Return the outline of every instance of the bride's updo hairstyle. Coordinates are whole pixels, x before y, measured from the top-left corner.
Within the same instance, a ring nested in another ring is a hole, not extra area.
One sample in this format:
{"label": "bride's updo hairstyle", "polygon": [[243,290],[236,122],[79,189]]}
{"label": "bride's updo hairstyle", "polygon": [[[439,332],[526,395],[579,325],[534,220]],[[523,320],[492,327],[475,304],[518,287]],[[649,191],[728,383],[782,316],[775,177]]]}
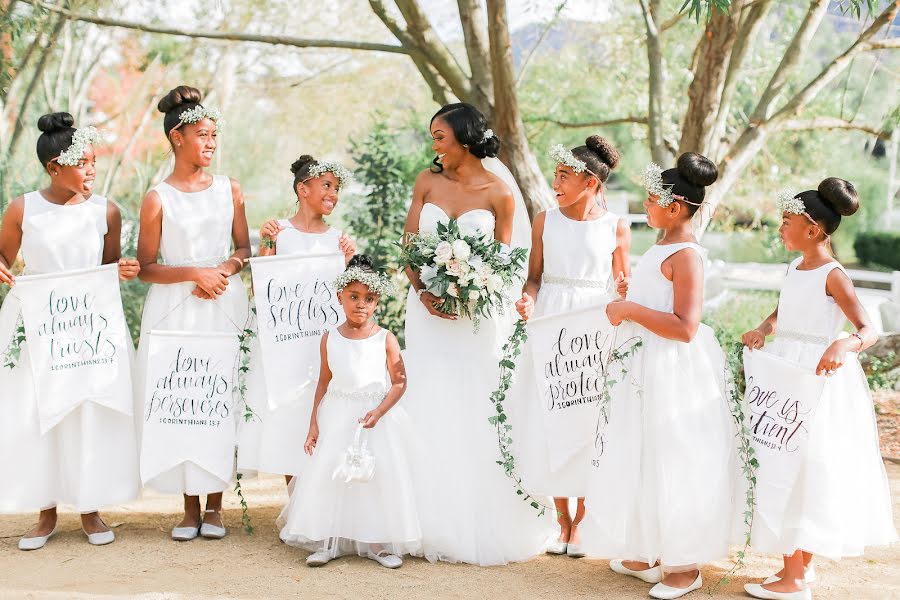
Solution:
{"label": "bride's updo hairstyle", "polygon": [[693,216],[705,198],[705,188],[715,182],[718,177],[718,170],[716,165],[709,159],[699,154],[691,152],[686,152],[679,157],[675,168],[669,169],[662,172],[661,176],[663,184],[671,189],[673,195],[684,197],[688,201],[681,204],[687,209],[688,216]]}
{"label": "bride's updo hairstyle", "polygon": [[841,179],[832,177],[825,179],[819,184],[817,189],[805,191],[795,196],[802,201],[809,216],[823,227],[825,234],[830,235],[834,233],[840,224],[842,216],[852,216],[859,208],[859,198],[856,190],[851,182]]}
{"label": "bride's updo hairstyle", "polygon": [[[496,157],[500,147],[500,140],[495,134],[485,135],[488,131],[487,122],[483,114],[471,104],[465,103],[452,103],[444,106],[433,115],[431,122],[439,118],[449,125],[452,130],[457,141],[467,147],[468,151],[479,159],[483,159],[487,157]],[[432,171],[440,172],[444,169],[436,157]]]}
{"label": "bride's updo hairstyle", "polygon": [[37,155],[42,165],[46,168],[51,161],[72,145],[75,132],[73,116],[66,112],[59,112],[42,115],[37,122],[38,129],[42,132],[37,141],[36,148]]}
{"label": "bride's updo hairstyle", "polygon": [[180,124],[180,117],[182,113],[199,105],[202,100],[202,94],[198,89],[188,86],[180,85],[167,93],[159,102],[157,107],[160,112],[164,113],[164,131],[167,139],[173,129]]}

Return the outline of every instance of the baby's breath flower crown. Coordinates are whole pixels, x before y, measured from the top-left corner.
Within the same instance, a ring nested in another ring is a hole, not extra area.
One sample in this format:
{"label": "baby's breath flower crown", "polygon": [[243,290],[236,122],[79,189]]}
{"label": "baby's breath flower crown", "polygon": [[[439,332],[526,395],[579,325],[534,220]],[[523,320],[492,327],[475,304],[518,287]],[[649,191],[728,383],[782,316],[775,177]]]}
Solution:
{"label": "baby's breath flower crown", "polygon": [[221,113],[216,108],[206,107],[198,105],[181,113],[179,116],[180,125],[196,123],[206,118],[215,122],[220,129],[223,123],[222,122]]}
{"label": "baby's breath flower crown", "polygon": [[805,205],[801,199],[797,197],[797,193],[793,189],[786,188],[778,193],[776,200],[776,205],[779,212],[798,215],[802,215],[806,213],[806,209]]}
{"label": "baby's breath flower crown", "polygon": [[356,281],[366,285],[371,291],[381,295],[392,295],[396,293],[396,290],[388,275],[354,266],[348,269],[337,277],[334,281],[334,286],[338,291],[342,290],[351,282]]}
{"label": "baby's breath flower crown", "polygon": [[58,164],[64,166],[76,166],[83,158],[84,153],[88,145],[94,145],[100,142],[101,138],[97,129],[91,126],[82,128],[78,128],[73,135],[72,144],[55,159]]}
{"label": "baby's breath flower crown", "polygon": [[341,189],[352,180],[353,176],[349,170],[339,163],[335,161],[318,161],[310,167],[309,174],[309,178],[317,178],[325,173],[330,172],[338,179]]}
{"label": "baby's breath flower crown", "polygon": [[557,144],[552,146],[549,152],[550,157],[557,163],[570,167],[576,174],[580,174],[584,172],[588,172],[590,173],[585,162],[577,159],[571,151],[567,149],[561,144]]}
{"label": "baby's breath flower crown", "polygon": [[672,202],[682,197],[676,196],[672,193],[671,186],[666,186],[662,180],[662,175],[663,169],[657,163],[651,163],[646,166],[642,176],[643,185],[648,193],[658,197],[657,203],[660,207],[665,208],[672,204]]}

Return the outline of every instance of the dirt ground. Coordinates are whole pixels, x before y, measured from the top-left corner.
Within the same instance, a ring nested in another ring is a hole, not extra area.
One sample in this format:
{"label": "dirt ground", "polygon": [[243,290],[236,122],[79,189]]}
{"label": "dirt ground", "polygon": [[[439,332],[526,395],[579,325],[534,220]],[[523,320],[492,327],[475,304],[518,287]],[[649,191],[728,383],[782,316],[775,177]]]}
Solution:
{"label": "dirt ground", "polygon": [[[341,558],[317,570],[305,567],[306,552],[279,543],[274,522],[286,496],[282,478],[268,477],[246,482],[244,488],[257,532],[249,537],[239,529],[240,513],[235,494],[226,494],[226,519],[230,534],[222,541],[200,540],[178,544],[167,537],[180,508],[180,500],[148,493],[142,500],[104,512],[107,522],[115,527],[117,542],[105,547],[90,547],[80,529],[77,514],[61,513],[59,533],[39,552],[18,552],[17,540],[32,524],[33,516],[0,516],[0,599],[29,599],[138,598],[143,600],[317,598],[491,599],[588,598],[595,600],[648,598],[649,584],[612,574],[605,561],[541,556],[526,563],[487,568],[464,565],[430,564],[420,559],[408,559],[403,567],[393,572],[361,557]],[[838,563],[822,560],[817,563],[818,581],[813,587],[816,600],[900,599],[900,546],[871,549],[864,558],[847,559]],[[745,582],[756,581],[778,570],[778,558],[753,555],[744,569],[714,595],[721,598],[747,598],[741,589]],[[900,464],[888,463],[896,523],[900,529]],[[728,562],[703,567],[704,582],[709,589],[728,570]],[[706,595],[698,591],[688,597],[701,598]]]}

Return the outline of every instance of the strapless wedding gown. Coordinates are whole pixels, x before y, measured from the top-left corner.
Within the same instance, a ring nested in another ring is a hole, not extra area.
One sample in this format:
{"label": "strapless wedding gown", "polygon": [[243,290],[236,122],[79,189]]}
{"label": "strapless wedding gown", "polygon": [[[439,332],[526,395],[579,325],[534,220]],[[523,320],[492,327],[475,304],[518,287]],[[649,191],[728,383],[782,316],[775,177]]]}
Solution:
{"label": "strapless wedding gown", "polygon": [[[406,348],[404,356],[408,377],[408,389],[402,401],[426,445],[426,455],[417,460],[419,473],[415,474],[425,557],[432,561],[440,560],[485,565],[494,565],[525,560],[540,552],[551,531],[549,514],[542,517],[516,494],[514,484],[497,462],[500,458],[495,428],[487,421],[495,412],[489,395],[498,385],[501,346],[510,332],[510,318],[483,319],[477,334],[470,319],[447,320],[429,314],[414,292],[410,289],[406,319]],[[495,215],[484,208],[464,212],[457,220],[463,235],[494,235]],[[419,232],[436,232],[437,223],[449,221],[448,215],[435,204],[426,203],[420,215]]]}

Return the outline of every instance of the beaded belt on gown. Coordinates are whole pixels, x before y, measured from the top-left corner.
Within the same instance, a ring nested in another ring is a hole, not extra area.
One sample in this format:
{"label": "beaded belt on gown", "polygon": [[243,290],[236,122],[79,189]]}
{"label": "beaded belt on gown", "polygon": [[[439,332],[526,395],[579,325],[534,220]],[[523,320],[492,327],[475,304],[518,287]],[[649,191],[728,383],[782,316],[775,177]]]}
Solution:
{"label": "beaded belt on gown", "polygon": [[226,261],[230,257],[226,256],[219,256],[217,257],[208,257],[189,261],[171,262],[166,261],[164,266],[181,267],[216,267]]}
{"label": "beaded belt on gown", "polygon": [[832,342],[830,338],[823,336],[818,336],[790,330],[778,330],[776,333],[776,339],[786,339],[821,345],[826,345]]}
{"label": "beaded belt on gown", "polygon": [[607,289],[609,286],[609,282],[595,280],[568,278],[556,276],[545,273],[542,276],[542,283],[565,285],[574,287],[600,289]]}
{"label": "beaded belt on gown", "polygon": [[383,389],[369,391],[365,390],[355,391],[349,391],[337,389],[329,389],[327,395],[345,400],[354,401],[379,402],[385,398],[387,391]]}

